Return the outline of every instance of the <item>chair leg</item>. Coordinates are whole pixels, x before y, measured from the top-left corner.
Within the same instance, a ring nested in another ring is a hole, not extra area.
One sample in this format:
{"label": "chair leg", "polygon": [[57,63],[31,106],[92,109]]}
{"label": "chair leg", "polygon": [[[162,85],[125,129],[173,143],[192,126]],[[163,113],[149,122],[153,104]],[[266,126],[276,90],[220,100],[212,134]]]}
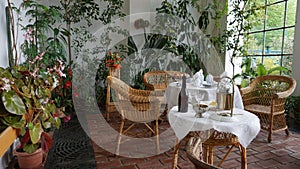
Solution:
{"label": "chair leg", "polygon": [[268,141],[270,144],[272,140],[272,135],[273,125],[274,121],[273,123],[274,117],[272,114],[273,114],[272,112],[271,115],[269,117],[270,122],[269,126]]}
{"label": "chair leg", "polygon": [[179,150],[179,149],[181,141],[179,141],[176,137],[174,148],[174,152],[172,165],[172,169],[176,169],[177,167],[178,162],[178,158],[179,154],[178,156]]}
{"label": "chair leg", "polygon": [[214,151],[213,153],[214,149],[214,146],[210,145],[208,149],[210,150],[208,150],[209,152],[208,159],[208,163],[212,165],[213,165],[214,161],[213,162],[214,155]]}
{"label": "chair leg", "polygon": [[159,138],[159,133],[158,124],[158,120],[156,120],[155,130],[156,140],[156,149],[158,155],[160,152]]}
{"label": "chair leg", "polygon": [[269,131],[268,138],[268,142],[271,143],[272,139],[272,131]]}
{"label": "chair leg", "polygon": [[120,124],[120,129],[118,139],[116,153],[116,155],[119,155],[119,151],[121,142],[121,136],[123,132],[124,122],[125,124],[125,120],[126,119],[122,118],[121,125]]}
{"label": "chair leg", "polygon": [[285,132],[287,136],[289,136],[289,132],[288,128],[284,130],[286,131]]}
{"label": "chair leg", "polygon": [[234,147],[236,145],[231,145],[231,146],[228,151],[227,151],[225,155],[222,159],[217,166],[220,167],[221,167],[221,166],[228,156]]}

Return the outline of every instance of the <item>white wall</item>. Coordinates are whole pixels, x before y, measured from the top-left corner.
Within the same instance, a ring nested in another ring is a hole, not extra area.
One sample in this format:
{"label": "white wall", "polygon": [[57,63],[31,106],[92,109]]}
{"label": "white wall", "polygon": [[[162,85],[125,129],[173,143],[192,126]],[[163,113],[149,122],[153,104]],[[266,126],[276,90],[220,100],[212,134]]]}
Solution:
{"label": "white wall", "polygon": [[[7,1],[5,0],[1,0],[0,3],[0,40],[1,45],[0,50],[0,67],[6,67],[9,65],[8,61],[7,38],[6,19],[5,7],[7,6]],[[0,156],[0,168],[6,168],[12,158],[12,150],[14,149],[14,145],[13,144],[1,158]],[[20,0],[14,0],[15,5],[16,4],[18,4],[22,1]]]}
{"label": "white wall", "polygon": [[0,53],[0,67],[7,67],[8,65],[8,58],[7,41],[6,24],[6,18],[5,11],[6,1],[0,1],[0,38],[1,42]]}
{"label": "white wall", "polygon": [[300,68],[298,64],[300,63],[300,0],[298,0],[297,3],[297,7],[296,24],[295,31],[294,48],[293,56],[292,71],[292,75],[297,81],[298,82],[296,90],[293,94],[294,95],[300,95]]}

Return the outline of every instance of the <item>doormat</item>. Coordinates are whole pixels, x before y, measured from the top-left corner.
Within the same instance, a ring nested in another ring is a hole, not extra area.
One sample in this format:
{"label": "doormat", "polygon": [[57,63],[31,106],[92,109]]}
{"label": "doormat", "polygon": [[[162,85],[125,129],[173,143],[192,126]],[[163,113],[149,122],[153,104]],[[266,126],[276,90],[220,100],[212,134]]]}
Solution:
{"label": "doormat", "polygon": [[61,125],[61,127],[54,132],[53,141],[54,139],[54,145],[48,154],[45,166],[45,169],[97,169],[96,164],[94,156],[94,152],[92,146],[90,138],[86,134],[82,128],[76,116],[73,116],[70,121]]}

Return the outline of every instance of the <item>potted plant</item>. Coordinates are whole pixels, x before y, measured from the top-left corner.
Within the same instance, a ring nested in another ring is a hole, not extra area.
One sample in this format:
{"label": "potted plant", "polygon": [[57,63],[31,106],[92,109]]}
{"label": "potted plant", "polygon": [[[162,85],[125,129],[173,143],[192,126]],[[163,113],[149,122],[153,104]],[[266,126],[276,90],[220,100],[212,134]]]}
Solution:
{"label": "potted plant", "polygon": [[[52,68],[43,69],[39,67],[39,62],[42,60],[45,53],[41,53],[32,60],[28,60],[27,64],[19,65],[0,70],[0,87],[1,97],[4,107],[10,113],[1,119],[1,121],[18,130],[18,134],[21,144],[15,151],[16,155],[22,155],[18,157],[19,166],[22,168],[22,164],[26,164],[25,168],[33,168],[38,166],[42,163],[43,151],[46,152],[52,147],[53,143],[52,139],[47,133],[60,126],[60,119],[56,113],[56,106],[53,100],[51,100],[51,92],[58,84],[58,79],[66,76],[63,72],[64,68],[63,63],[59,60],[57,60],[57,64]],[[42,154],[38,157],[35,157],[40,160],[31,166],[27,162],[32,160],[25,160],[25,163],[22,162],[22,158],[24,154],[32,156],[39,152]]]}
{"label": "potted plant", "polygon": [[298,96],[289,96],[286,100],[285,107],[285,111],[287,116],[293,119],[298,123],[300,123],[300,95]]}
{"label": "potted plant", "polygon": [[120,69],[121,67],[121,61],[124,59],[117,53],[119,52],[112,52],[110,51],[105,57],[105,62],[107,67],[111,67],[115,69],[116,70]]}

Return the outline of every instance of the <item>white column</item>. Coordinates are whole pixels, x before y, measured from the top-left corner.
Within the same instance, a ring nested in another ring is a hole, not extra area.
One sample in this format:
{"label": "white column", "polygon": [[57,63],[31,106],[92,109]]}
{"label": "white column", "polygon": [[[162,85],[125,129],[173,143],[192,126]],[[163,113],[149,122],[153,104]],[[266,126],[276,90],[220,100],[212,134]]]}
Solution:
{"label": "white column", "polygon": [[7,36],[6,21],[5,6],[6,8],[6,1],[0,1],[0,37],[1,41],[0,54],[0,67],[7,67],[9,65],[8,60],[7,40]]}
{"label": "white column", "polygon": [[296,80],[298,84],[297,83],[297,87],[293,95],[300,95],[300,68],[298,64],[300,63],[300,0],[298,0],[297,3],[296,21],[294,41],[293,61],[292,66],[292,75]]}

